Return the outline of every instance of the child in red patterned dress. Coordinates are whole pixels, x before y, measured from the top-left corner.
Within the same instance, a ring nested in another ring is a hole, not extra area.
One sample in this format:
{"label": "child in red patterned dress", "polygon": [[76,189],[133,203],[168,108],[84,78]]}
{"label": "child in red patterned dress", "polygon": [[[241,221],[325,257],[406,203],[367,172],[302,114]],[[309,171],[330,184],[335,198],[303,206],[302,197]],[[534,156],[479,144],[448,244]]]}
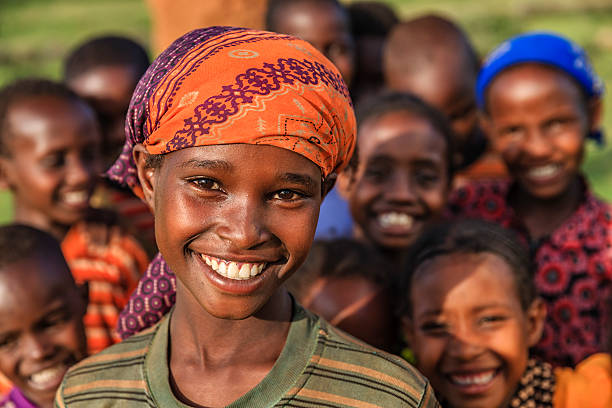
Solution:
{"label": "child in red patterned dress", "polygon": [[587,356],[604,348],[604,329],[607,316],[605,302],[612,284],[611,217],[610,207],[592,194],[580,169],[583,158],[585,141],[590,137],[599,138],[602,85],[592,68],[584,51],[576,44],[556,34],[535,32],[521,35],[505,42],[489,55],[479,76],[477,90],[478,103],[482,112],[482,124],[494,147],[501,154],[513,180],[490,183],[475,183],[459,190],[452,199],[451,211],[456,216],[484,218],[519,231],[531,245],[537,269],[534,278],[538,293],[545,301],[548,311],[543,337],[536,349],[540,356],[557,365],[573,366]]}

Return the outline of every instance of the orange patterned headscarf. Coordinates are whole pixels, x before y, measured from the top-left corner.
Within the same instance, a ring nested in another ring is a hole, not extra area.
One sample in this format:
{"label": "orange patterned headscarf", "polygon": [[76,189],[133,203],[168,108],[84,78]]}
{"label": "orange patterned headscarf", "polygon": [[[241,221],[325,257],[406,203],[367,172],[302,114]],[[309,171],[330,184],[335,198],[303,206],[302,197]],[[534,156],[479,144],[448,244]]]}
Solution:
{"label": "orange patterned headscarf", "polygon": [[150,154],[164,154],[188,147],[239,143],[272,145],[293,151],[307,158],[319,166],[323,177],[346,166],[354,147],[356,126],[355,118],[347,88],[336,68],[327,59],[308,43],[290,36],[268,32],[229,27],[211,27],[190,32],[178,39],[156,59],[140,81],[131,100],[126,123],[126,142],[120,157],[107,173],[110,178],[132,188],[137,195],[142,196],[131,152],[135,144],[142,143]]}

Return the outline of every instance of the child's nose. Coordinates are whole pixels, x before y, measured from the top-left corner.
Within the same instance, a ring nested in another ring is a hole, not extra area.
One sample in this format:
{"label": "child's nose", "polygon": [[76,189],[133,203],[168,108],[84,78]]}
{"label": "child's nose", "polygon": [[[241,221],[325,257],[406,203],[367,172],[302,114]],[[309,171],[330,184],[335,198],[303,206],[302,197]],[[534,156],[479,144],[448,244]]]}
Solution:
{"label": "child's nose", "polygon": [[469,330],[462,330],[452,334],[448,346],[447,351],[448,355],[457,359],[467,361],[477,357],[482,353],[484,349],[478,340]]}
{"label": "child's nose", "polygon": [[86,162],[83,160],[73,160],[70,164],[70,166],[67,171],[67,175],[66,177],[68,181],[71,185],[77,185],[88,184],[95,176],[96,171],[95,170],[94,163],[90,162],[91,163]]}
{"label": "child's nose", "polygon": [[20,343],[22,343],[21,348],[23,354],[26,357],[33,360],[42,360],[48,357],[52,351],[52,344],[45,337],[45,336],[39,333],[29,333],[23,336]]}
{"label": "child's nose", "polygon": [[414,201],[416,197],[412,180],[408,173],[399,171],[393,174],[387,187],[386,188],[386,192],[387,198],[391,201],[403,203],[409,203]]}
{"label": "child's nose", "polygon": [[540,129],[530,129],[527,133],[523,146],[523,150],[532,158],[538,158],[545,157],[549,155],[551,151],[551,147],[552,143]]}
{"label": "child's nose", "polygon": [[220,238],[231,243],[232,247],[238,250],[252,249],[269,239],[271,235],[265,225],[265,210],[255,197],[247,195],[238,197],[234,197],[223,204],[218,218],[217,234]]}

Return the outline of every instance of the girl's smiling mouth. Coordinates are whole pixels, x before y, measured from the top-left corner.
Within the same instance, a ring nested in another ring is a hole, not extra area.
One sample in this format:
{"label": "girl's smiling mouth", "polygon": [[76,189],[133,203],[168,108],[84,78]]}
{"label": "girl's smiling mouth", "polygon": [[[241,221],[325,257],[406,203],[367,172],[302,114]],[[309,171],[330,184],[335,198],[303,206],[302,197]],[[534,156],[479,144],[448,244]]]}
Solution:
{"label": "girl's smiling mouth", "polygon": [[226,278],[237,280],[247,280],[260,274],[268,263],[250,263],[230,261],[217,258],[207,255],[201,254],[202,258],[211,269]]}
{"label": "girl's smiling mouth", "polygon": [[455,386],[461,389],[461,392],[467,394],[479,394],[485,392],[491,385],[500,372],[501,371],[498,367],[497,369],[491,369],[474,372],[454,373],[447,374],[446,376],[449,382]]}

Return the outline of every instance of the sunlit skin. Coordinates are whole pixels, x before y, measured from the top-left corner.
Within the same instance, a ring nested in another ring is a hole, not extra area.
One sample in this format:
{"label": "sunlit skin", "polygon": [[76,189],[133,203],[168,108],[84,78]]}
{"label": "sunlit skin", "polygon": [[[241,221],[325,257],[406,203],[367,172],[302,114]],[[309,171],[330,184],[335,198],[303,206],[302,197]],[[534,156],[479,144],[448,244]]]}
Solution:
{"label": "sunlit skin", "polygon": [[[427,224],[439,217],[446,203],[449,190],[449,172],[447,160],[446,142],[443,136],[436,131],[428,121],[405,111],[394,111],[365,121],[360,127],[358,139],[359,165],[352,178],[347,194],[352,216],[355,221],[355,235],[386,251],[401,253],[409,247]],[[406,214],[408,223],[404,225],[391,225],[383,223],[381,216],[391,213]]]}
{"label": "sunlit skin", "polygon": [[86,306],[86,290],[81,290],[75,286],[67,266],[60,253],[50,255],[43,253],[20,261],[0,267],[0,371],[16,386],[20,389],[29,400],[41,408],[53,407],[54,396],[67,369],[86,356],[86,343],[82,320]]}
{"label": "sunlit skin", "polygon": [[[320,170],[313,162],[293,152],[278,147],[261,145],[234,144],[194,147],[168,153],[159,167],[150,169],[145,163],[147,154],[141,145],[137,146],[134,154],[146,200],[153,210],[156,224],[156,239],[161,253],[177,277],[176,304],[171,323],[171,367],[176,393],[188,401],[206,406],[225,406],[250,390],[271,370],[283,347],[291,319],[291,299],[281,284],[305,259],[313,238],[323,191]],[[226,260],[267,264],[259,275],[240,281],[221,276],[203,261],[202,254]]]}
{"label": "sunlit skin", "polygon": [[282,7],[276,17],[274,27],[277,32],[293,35],[307,41],[322,53],[337,67],[346,83],[350,86],[354,71],[355,57],[354,45],[347,14],[337,7],[326,2],[304,0]]}
{"label": "sunlit skin", "polygon": [[[590,131],[598,128],[600,123],[600,100],[593,100],[587,103],[578,86],[570,77],[552,68],[536,64],[522,64],[501,73],[493,81],[487,90],[487,108],[483,116],[483,126],[490,138],[495,149],[502,157],[518,188],[511,200],[520,214],[532,214],[534,219],[525,221],[536,237],[550,232],[573,212],[581,199],[579,178],[580,168],[583,159],[585,137]],[[550,225],[539,225],[542,220],[548,220]],[[541,214],[536,213],[539,206]]]}
{"label": "sunlit skin", "polygon": [[[394,316],[394,309],[388,291],[372,280],[362,276],[349,276],[347,277],[323,277],[313,284],[313,288],[320,287],[319,292],[313,295],[309,303],[303,305],[333,324],[337,327],[375,347],[388,351],[392,351],[398,337],[397,326]],[[308,298],[312,295],[307,292],[303,297]]]}
{"label": "sunlit skin", "polygon": [[6,137],[8,154],[0,158],[0,181],[3,186],[10,189],[13,194],[16,221],[26,223],[52,233],[61,240],[71,225],[84,218],[90,209],[89,201],[99,177],[101,169],[99,157],[100,133],[94,113],[85,103],[52,96],[40,96],[21,101],[13,105],[7,114]]}
{"label": "sunlit skin", "polygon": [[[545,316],[545,305],[537,299],[525,311],[521,304],[510,266],[501,258],[493,254],[476,254],[454,253],[433,258],[417,268],[409,295],[412,307],[412,315],[403,317],[404,332],[417,361],[417,367],[431,382],[438,396],[454,408],[502,408],[506,407],[527,365],[528,348],[536,344],[540,337]],[[475,383],[473,378],[479,378],[481,383]]]}
{"label": "sunlit skin", "polygon": [[467,64],[457,61],[460,57],[454,57],[449,55],[445,65],[442,61],[438,64],[404,75],[388,74],[387,79],[389,88],[399,91],[413,93],[446,115],[455,133],[455,139],[457,155],[457,164],[460,168],[463,159],[461,153],[465,147],[474,142],[474,138],[478,137],[477,132],[478,122],[475,95],[476,74],[465,69],[456,69]]}
{"label": "sunlit skin", "polygon": [[102,128],[103,136],[102,144],[104,160],[104,168],[110,167],[121,151],[125,138],[124,127],[126,114],[133,91],[139,79],[135,74],[132,67],[120,65],[108,65],[95,67],[69,80],[68,86],[92,105],[96,112]]}

